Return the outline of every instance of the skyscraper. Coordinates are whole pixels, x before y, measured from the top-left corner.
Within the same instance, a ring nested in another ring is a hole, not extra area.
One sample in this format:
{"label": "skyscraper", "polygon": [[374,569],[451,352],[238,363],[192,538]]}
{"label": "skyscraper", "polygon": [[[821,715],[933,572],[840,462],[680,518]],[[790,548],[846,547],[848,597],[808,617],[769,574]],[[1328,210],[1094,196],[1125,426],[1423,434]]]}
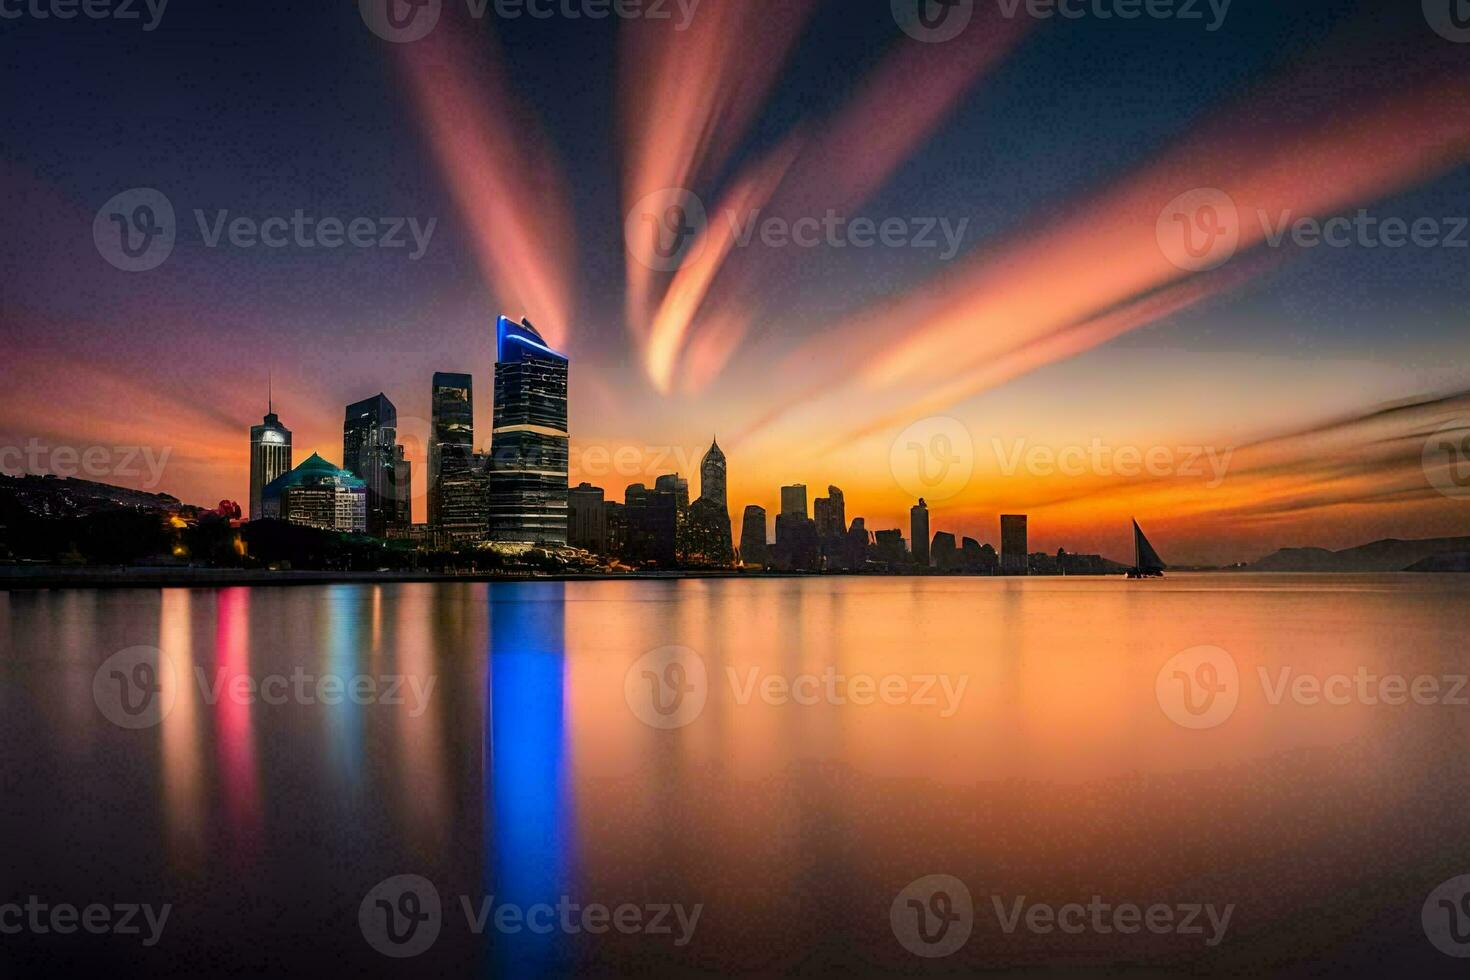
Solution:
{"label": "skyscraper", "polygon": [[455,479],[470,469],[473,455],[473,378],[467,374],[438,372],[433,375],[431,394],[431,427],[428,449],[427,500],[429,525],[436,529],[445,528],[445,476],[450,477],[451,493],[464,492],[466,481]]}
{"label": "skyscraper", "polygon": [[412,527],[412,463],[406,459],[404,446],[400,443],[395,445],[394,466],[394,517],[392,526],[403,529]]}
{"label": "skyscraper", "polygon": [[274,412],[272,399],[262,423],[251,428],[250,483],[249,519],[253,521],[263,519],[262,494],[265,486],[292,469],[292,432],[282,425]]}
{"label": "skyscraper", "polygon": [[567,544],[568,531],[569,455],[568,406],[569,358],[551,349],[526,318],[519,325],[502,315],[497,324],[497,363],[495,369],[494,420],[488,510],[490,540],[504,542]]}
{"label": "skyscraper", "polygon": [[1002,515],[1000,519],[1001,535],[1001,573],[1007,575],[1025,575],[1027,571],[1028,542],[1027,537],[1027,515]]}
{"label": "skyscraper", "polygon": [[344,469],[363,481],[367,491],[367,533],[384,538],[388,528],[397,524],[399,511],[396,487],[398,455],[396,447],[397,410],[383,393],[347,406],[344,427]]}
{"label": "skyscraper", "polygon": [[928,568],[930,563],[929,515],[926,502],[922,497],[911,509],[910,514],[911,519],[910,538],[913,563],[920,568]]}
{"label": "skyscraper", "polygon": [[701,482],[700,487],[700,497],[710,501],[728,514],[727,489],[727,459],[715,439],[702,459],[700,469]]}
{"label": "skyscraper", "polygon": [[807,506],[807,486],[799,485],[783,486],[781,490],[781,514],[785,516],[795,516],[804,518],[808,517]]}
{"label": "skyscraper", "polygon": [[584,482],[569,491],[569,524],[568,541],[571,546],[584,549],[597,554],[607,554],[607,534],[604,490]]}
{"label": "skyscraper", "polygon": [[740,543],[741,561],[748,565],[765,565],[769,563],[769,557],[767,539],[767,514],[764,508],[757,505],[749,505],[744,510]]}

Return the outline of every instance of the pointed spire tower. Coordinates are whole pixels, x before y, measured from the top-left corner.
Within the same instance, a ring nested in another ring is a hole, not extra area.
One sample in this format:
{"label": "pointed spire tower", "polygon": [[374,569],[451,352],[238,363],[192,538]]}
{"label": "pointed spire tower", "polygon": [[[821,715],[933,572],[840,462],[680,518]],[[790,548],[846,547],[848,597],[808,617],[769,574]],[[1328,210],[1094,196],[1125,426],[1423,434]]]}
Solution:
{"label": "pointed spire tower", "polygon": [[717,504],[722,511],[728,513],[727,490],[727,464],[725,455],[718,445],[717,435],[701,461],[700,472],[701,477],[700,490],[701,497],[708,499]]}

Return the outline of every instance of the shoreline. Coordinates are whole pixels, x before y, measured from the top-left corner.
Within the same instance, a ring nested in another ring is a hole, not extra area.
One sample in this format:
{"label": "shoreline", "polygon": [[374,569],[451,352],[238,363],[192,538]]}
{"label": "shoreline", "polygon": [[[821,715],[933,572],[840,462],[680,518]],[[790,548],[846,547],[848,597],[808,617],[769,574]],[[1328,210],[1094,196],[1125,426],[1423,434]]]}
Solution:
{"label": "shoreline", "polygon": [[[112,589],[271,586],[312,586],[346,584],[379,584],[624,581],[657,581],[739,579],[851,578],[1022,579],[1127,579],[1122,575],[1047,575],[1017,576],[946,574],[895,574],[883,572],[785,572],[725,570],[649,570],[624,572],[512,573],[505,572],[464,574],[417,571],[277,571],[260,569],[162,568],[115,566],[0,566],[0,592],[77,588]],[[1298,574],[1343,575],[1366,574],[1436,574],[1423,572],[1365,572],[1350,571],[1282,572],[1258,570],[1254,574]],[[1245,569],[1180,569],[1175,575],[1213,574],[1232,575],[1253,573]]]}

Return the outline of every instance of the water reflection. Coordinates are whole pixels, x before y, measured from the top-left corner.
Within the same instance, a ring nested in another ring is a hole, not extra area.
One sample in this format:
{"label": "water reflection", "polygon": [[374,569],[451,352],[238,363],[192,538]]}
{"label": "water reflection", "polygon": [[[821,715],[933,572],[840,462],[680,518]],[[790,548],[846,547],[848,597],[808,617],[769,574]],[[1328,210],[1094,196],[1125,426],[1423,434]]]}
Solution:
{"label": "water reflection", "polygon": [[[572,862],[564,712],[566,672],[564,584],[501,584],[490,588],[490,632],[487,692],[490,720],[486,735],[486,840],[485,895],[527,911],[538,904],[555,908],[568,887],[568,870]],[[486,929],[492,964],[503,975],[548,975],[556,970],[561,939],[553,925],[544,931],[529,925],[513,933]]]}

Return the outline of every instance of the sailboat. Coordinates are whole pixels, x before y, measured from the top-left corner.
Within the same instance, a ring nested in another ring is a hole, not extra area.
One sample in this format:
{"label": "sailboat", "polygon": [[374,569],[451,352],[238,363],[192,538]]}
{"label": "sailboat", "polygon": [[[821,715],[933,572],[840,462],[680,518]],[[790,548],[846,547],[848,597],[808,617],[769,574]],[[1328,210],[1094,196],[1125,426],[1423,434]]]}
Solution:
{"label": "sailboat", "polygon": [[1146,537],[1135,519],[1133,525],[1135,552],[1135,565],[1126,573],[1129,579],[1138,579],[1153,577],[1163,577],[1163,571],[1167,567]]}

